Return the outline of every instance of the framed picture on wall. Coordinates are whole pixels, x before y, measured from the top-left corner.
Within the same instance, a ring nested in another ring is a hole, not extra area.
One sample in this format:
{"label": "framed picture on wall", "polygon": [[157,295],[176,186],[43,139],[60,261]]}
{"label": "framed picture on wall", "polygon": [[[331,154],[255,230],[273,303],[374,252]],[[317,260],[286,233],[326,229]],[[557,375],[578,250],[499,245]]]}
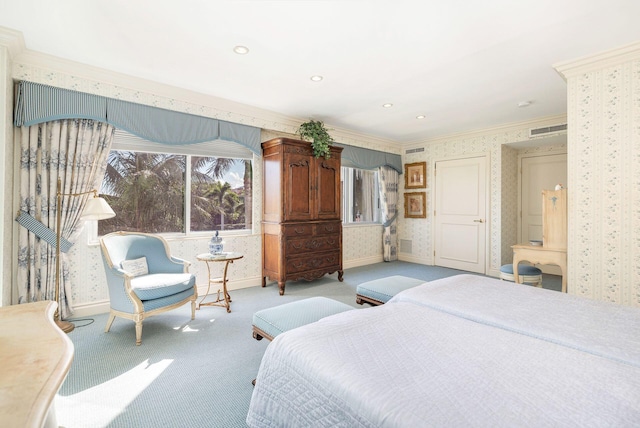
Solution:
{"label": "framed picture on wall", "polygon": [[426,192],[410,192],[404,194],[404,202],[405,218],[426,218]]}
{"label": "framed picture on wall", "polygon": [[426,162],[420,162],[416,163],[405,164],[405,189],[409,189],[426,188]]}

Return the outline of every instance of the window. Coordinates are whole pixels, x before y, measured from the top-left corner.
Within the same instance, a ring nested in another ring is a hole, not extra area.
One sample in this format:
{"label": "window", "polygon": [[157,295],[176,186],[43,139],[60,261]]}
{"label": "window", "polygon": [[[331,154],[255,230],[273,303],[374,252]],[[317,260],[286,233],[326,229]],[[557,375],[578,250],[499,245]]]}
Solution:
{"label": "window", "polygon": [[373,171],[346,167],[342,167],[341,172],[343,192],[343,223],[347,224],[358,223],[380,223],[380,209],[378,185],[378,175],[377,171]]}
{"label": "window", "polygon": [[[102,235],[119,230],[155,233],[189,234],[189,233],[251,229],[252,217],[252,160],[241,158],[204,156],[202,152],[212,152],[211,147],[178,148],[183,153],[164,153],[148,150],[148,146],[158,150],[158,145],[149,146],[150,142],[134,144],[117,144],[114,140],[114,146],[109,155],[105,175],[100,193],[116,212],[116,217],[98,222],[98,234]],[[135,150],[121,150],[126,146],[134,146]]]}
{"label": "window", "polygon": [[192,156],[191,161],[191,194],[190,231],[201,231],[251,229],[251,198],[246,196],[252,192],[252,167],[251,160]]}
{"label": "window", "polygon": [[109,154],[105,175],[100,193],[115,211],[116,217],[98,222],[98,233],[102,235],[119,230],[155,233],[185,232],[184,216],[185,212],[185,200],[184,196],[186,165],[186,156],[181,155],[112,150]]}

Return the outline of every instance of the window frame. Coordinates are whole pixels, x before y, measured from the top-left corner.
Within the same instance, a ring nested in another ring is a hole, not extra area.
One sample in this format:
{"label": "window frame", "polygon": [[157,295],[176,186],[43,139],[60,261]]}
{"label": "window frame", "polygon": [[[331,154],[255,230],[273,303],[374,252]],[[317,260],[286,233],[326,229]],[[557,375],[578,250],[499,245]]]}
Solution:
{"label": "window frame", "polygon": [[[252,165],[252,170],[255,170],[256,156],[248,150],[245,157],[241,157],[236,154],[232,156],[224,155],[224,147],[221,155],[219,148],[215,145],[236,144],[219,140],[209,142],[186,145],[169,145],[152,142],[135,137],[134,141],[119,142],[114,140],[109,151],[125,151],[164,154],[172,154],[185,156],[185,171],[184,184],[185,188],[184,209],[184,232],[169,232],[157,234],[169,239],[210,237],[216,230],[204,231],[191,231],[191,157],[212,157],[242,160],[249,160]],[[84,222],[88,235],[88,244],[99,244],[98,226],[97,219]],[[253,222],[250,228],[219,231],[220,236],[243,236],[252,235],[254,231]],[[255,182],[253,182],[251,199],[255,202]]]}
{"label": "window frame", "polygon": [[[380,200],[379,185],[380,187],[379,173],[377,169],[369,169],[346,166],[341,166],[342,206],[342,221],[343,227],[351,227],[377,225],[382,225],[382,214]],[[374,187],[374,191],[376,206],[373,218],[378,220],[368,221],[363,221],[359,222],[355,221],[346,221],[353,218],[353,209],[354,195],[352,190],[353,186],[354,177],[356,170],[371,172],[375,174]],[[350,170],[350,174],[342,174],[346,170]],[[348,193],[346,189],[350,189]]]}

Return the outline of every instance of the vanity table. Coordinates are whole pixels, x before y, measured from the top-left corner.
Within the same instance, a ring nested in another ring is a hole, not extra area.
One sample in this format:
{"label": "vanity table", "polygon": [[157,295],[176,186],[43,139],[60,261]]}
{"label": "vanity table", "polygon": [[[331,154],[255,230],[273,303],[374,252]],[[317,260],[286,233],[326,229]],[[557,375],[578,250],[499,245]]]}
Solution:
{"label": "vanity table", "polygon": [[0,427],[57,427],[54,403],[55,396],[65,379],[72,363],[74,351],[73,344],[66,334],[55,324],[53,317],[57,304],[52,300],[1,307],[0,312],[0,369]]}
{"label": "vanity table", "polygon": [[566,249],[552,249],[539,246],[524,244],[512,245],[513,253],[513,265],[514,279],[515,283],[521,283],[518,273],[518,264],[522,261],[527,261],[533,264],[547,264],[556,265],[560,267],[562,274],[562,292],[566,293],[567,289],[567,253]]}
{"label": "vanity table", "polygon": [[560,267],[562,275],[562,292],[567,293],[567,190],[562,188],[557,190],[542,190],[542,216],[543,236],[542,245],[518,244],[512,246],[513,252],[513,263],[514,279],[516,283],[520,283],[517,266],[522,261],[527,261],[533,264],[556,265]]}

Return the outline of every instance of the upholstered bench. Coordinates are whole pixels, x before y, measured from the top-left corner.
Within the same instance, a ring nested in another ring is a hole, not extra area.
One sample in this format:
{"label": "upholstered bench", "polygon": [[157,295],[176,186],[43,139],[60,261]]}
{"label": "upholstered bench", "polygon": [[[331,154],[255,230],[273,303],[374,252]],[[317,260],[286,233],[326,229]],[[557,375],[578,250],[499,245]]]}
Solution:
{"label": "upholstered bench", "polygon": [[265,338],[272,341],[276,336],[284,332],[319,320],[325,317],[346,311],[355,309],[353,307],[344,303],[324,297],[313,297],[261,310],[254,313],[252,322],[253,326],[253,337],[258,340]]}
{"label": "upholstered bench", "polygon": [[398,293],[407,289],[417,286],[427,281],[398,275],[365,282],[357,286],[356,295],[356,303],[361,304],[365,302],[375,305],[380,305],[385,303]]}

